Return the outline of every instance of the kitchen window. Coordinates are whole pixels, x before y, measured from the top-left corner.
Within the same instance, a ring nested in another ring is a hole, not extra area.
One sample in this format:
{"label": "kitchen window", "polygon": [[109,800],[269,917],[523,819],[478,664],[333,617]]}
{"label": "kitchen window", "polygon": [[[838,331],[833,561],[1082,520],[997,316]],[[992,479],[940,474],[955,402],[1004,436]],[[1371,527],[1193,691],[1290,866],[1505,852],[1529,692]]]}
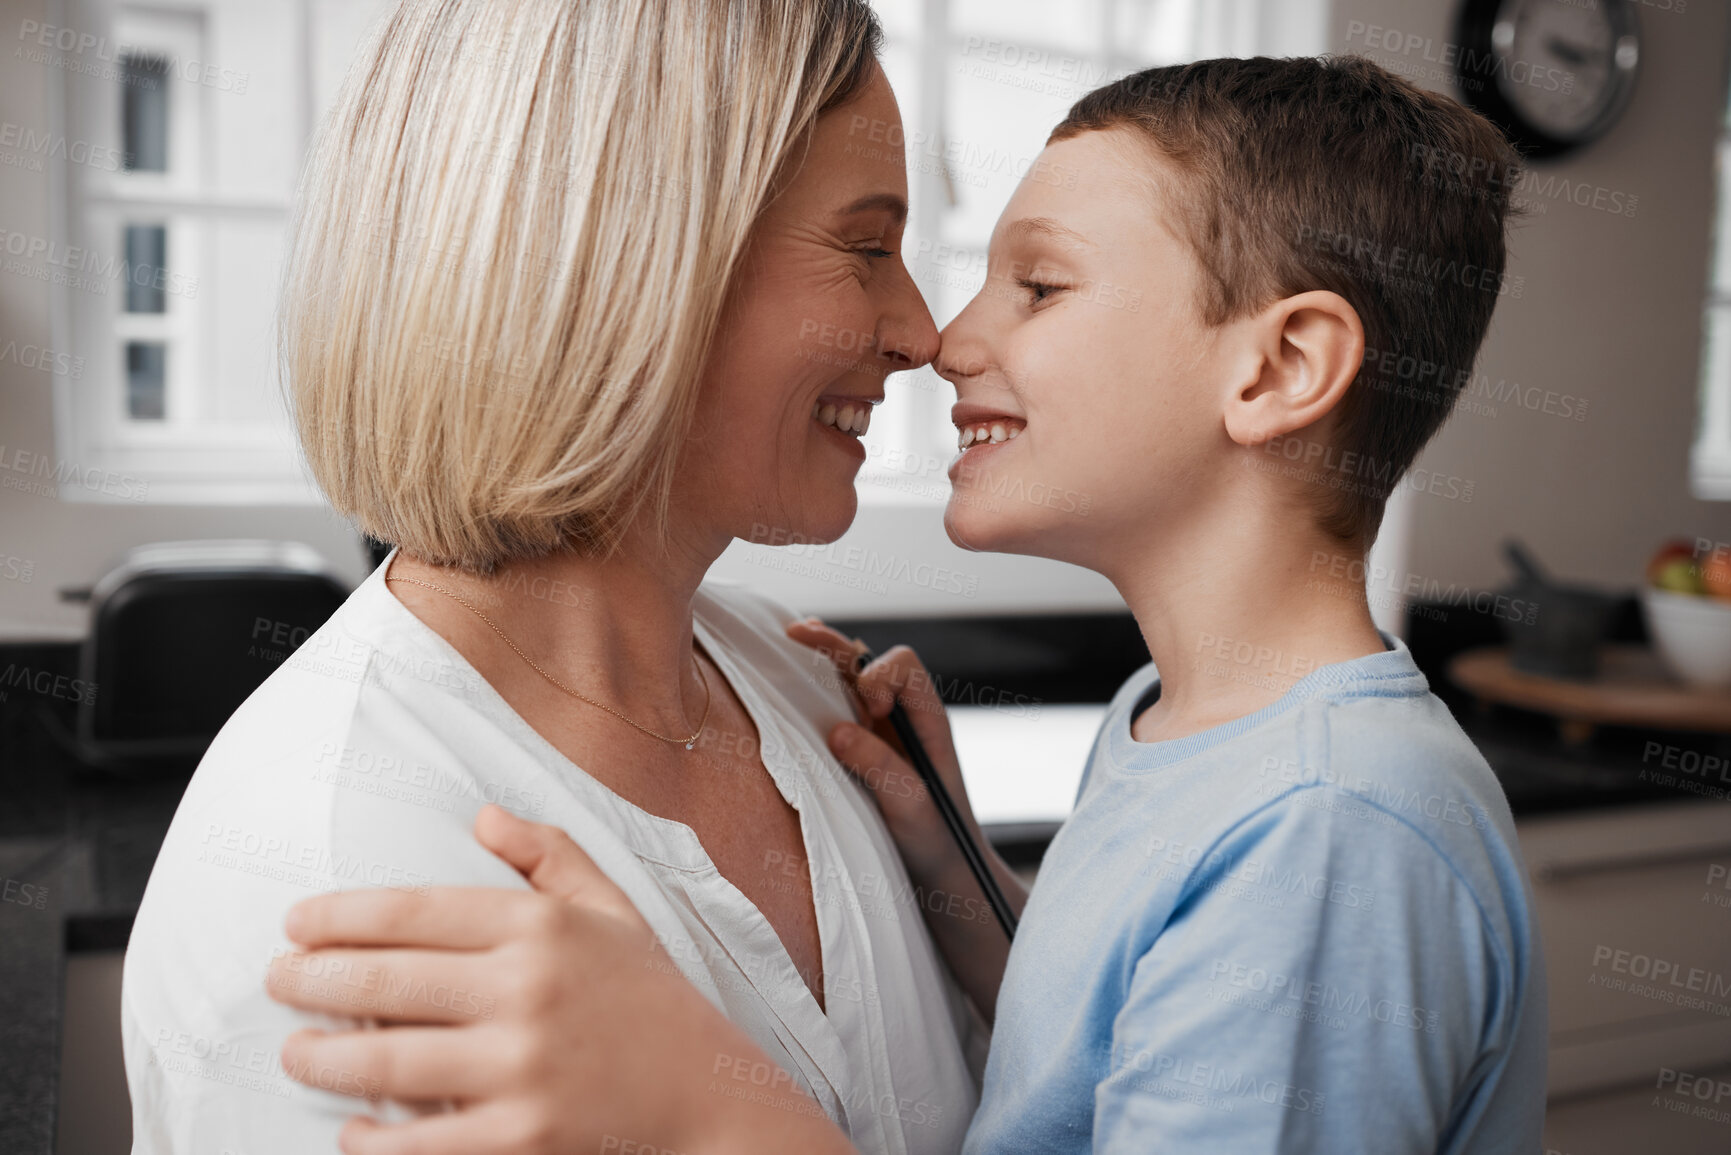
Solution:
{"label": "kitchen window", "polygon": [[1731,500],[1731,83],[1729,87],[1716,150],[1717,205],[1710,272],[1704,314],[1698,435],[1691,456],[1691,478],[1694,495],[1703,500]]}
{"label": "kitchen window", "polygon": [[34,58],[55,75],[50,87],[51,133],[70,143],[50,191],[66,210],[51,224],[52,320],[60,344],[84,357],[84,373],[57,382],[57,455],[80,468],[144,482],[124,490],[66,487],[68,500],[124,500],[200,504],[303,504],[321,500],[304,475],[280,396],[274,358],[274,317],[285,227],[314,108],[329,101],[374,5],[336,0],[220,0],[145,6],[106,0],[61,0],[19,34]]}

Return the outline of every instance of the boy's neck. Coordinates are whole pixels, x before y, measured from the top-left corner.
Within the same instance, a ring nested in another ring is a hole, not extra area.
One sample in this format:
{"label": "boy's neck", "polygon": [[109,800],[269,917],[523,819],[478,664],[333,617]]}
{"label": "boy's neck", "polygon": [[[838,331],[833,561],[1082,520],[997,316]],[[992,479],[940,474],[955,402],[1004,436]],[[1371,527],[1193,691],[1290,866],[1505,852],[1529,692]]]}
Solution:
{"label": "boy's neck", "polygon": [[1386,649],[1370,614],[1364,587],[1363,553],[1315,531],[1307,533],[1259,519],[1211,519],[1190,535],[1163,535],[1159,543],[1148,543],[1115,572],[1107,573],[1132,611],[1160,675],[1160,699],[1133,721],[1132,734],[1140,742],[1162,741],[1188,736],[1240,718],[1274,703],[1307,674],[1323,666],[1380,652]]}

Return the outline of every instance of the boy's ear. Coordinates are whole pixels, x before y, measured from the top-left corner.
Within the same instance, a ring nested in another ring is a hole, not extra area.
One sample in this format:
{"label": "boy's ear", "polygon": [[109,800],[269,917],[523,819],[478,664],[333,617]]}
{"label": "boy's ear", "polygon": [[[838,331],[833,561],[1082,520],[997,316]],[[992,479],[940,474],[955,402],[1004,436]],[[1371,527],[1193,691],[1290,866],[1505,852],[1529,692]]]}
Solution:
{"label": "boy's ear", "polygon": [[1228,435],[1240,445],[1255,446],[1316,423],[1334,411],[1359,372],[1365,346],[1363,327],[1356,310],[1339,294],[1318,289],[1279,300],[1246,323],[1249,343],[1246,373],[1233,384],[1226,400],[1225,418]]}

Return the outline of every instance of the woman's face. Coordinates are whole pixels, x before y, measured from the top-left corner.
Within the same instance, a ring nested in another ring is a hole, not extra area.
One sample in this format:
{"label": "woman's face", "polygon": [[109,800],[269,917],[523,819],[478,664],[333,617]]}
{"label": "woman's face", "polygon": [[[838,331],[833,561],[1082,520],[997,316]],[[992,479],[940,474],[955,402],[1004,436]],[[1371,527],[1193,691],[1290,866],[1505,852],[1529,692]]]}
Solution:
{"label": "woman's face", "polygon": [[899,109],[884,74],[874,64],[870,81],[854,98],[818,119],[803,162],[760,217],[729,297],[700,390],[696,420],[676,481],[675,502],[694,522],[746,540],[778,544],[831,541],[846,531],[856,513],[855,475],[867,456],[861,440],[889,373],[929,363],[939,345],[935,326],[899,254],[908,203]]}

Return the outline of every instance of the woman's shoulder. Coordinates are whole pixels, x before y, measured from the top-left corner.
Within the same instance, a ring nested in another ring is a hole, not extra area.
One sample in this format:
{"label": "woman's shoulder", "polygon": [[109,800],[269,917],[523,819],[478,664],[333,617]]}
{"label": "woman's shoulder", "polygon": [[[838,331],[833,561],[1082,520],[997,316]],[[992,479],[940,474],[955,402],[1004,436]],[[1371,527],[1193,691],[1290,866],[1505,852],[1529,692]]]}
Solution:
{"label": "woman's shoulder", "polygon": [[802,618],[793,608],[738,581],[710,578],[702,582],[697,592],[696,609],[713,625],[733,624],[742,629],[762,631],[782,638],[786,624]]}
{"label": "woman's shoulder", "polygon": [[283,662],[282,671],[294,671],[353,688],[376,687],[395,694],[418,695],[426,691],[447,691],[471,696],[481,691],[483,682],[479,674],[448,642],[419,619],[391,593],[384,580],[388,562],[380,566],[356,588],[334,614]]}
{"label": "woman's shoulder", "polygon": [[[532,812],[546,796],[546,780],[539,767],[483,716],[447,698],[414,693],[378,674],[374,657],[339,656],[342,646],[359,642],[333,618],[331,643],[314,663],[285,662],[225,723],[189,781],[153,870],[140,917],[141,923],[203,924],[215,939],[232,944],[280,934],[280,913],[301,896],[359,886],[388,886],[417,890],[452,881],[479,883],[474,871],[493,874],[485,861],[465,855],[473,813],[490,800]],[[478,745],[491,751],[487,766],[476,766],[471,754]],[[272,916],[253,926],[252,914]]]}
{"label": "woman's shoulder", "polygon": [[[363,1101],[301,1087],[283,1071],[276,1052],[291,1030],[316,1023],[267,997],[262,983],[270,962],[290,949],[282,924],[290,905],[312,895],[361,887],[385,887],[421,894],[440,884],[524,887],[522,879],[475,841],[469,828],[484,801],[498,801],[531,812],[547,793],[546,780],[531,761],[439,686],[437,654],[392,647],[375,628],[377,608],[352,599],[258,688],[220,730],[188,784],[155,862],[128,944],[121,1013],[129,1081],[139,1117],[180,1151],[243,1146],[263,1128],[296,1149],[329,1149],[346,1116],[379,1111]],[[369,991],[355,986],[355,1015],[365,1015]],[[474,743],[488,743],[485,765],[468,756]]]}
{"label": "woman's shoulder", "polygon": [[[473,871],[493,872],[455,851],[472,842],[467,823],[481,806],[492,800],[532,815],[548,790],[545,770],[484,705],[472,667],[417,638],[391,611],[407,615],[374,574],[251,694],[219,730],[188,784],[155,865],[140,916],[140,926],[184,927],[203,920],[214,941],[240,946],[260,937],[279,938],[281,912],[299,896],[355,886],[382,885],[419,889],[444,882],[453,869],[473,883]],[[485,764],[476,764],[476,750],[487,751]]]}

